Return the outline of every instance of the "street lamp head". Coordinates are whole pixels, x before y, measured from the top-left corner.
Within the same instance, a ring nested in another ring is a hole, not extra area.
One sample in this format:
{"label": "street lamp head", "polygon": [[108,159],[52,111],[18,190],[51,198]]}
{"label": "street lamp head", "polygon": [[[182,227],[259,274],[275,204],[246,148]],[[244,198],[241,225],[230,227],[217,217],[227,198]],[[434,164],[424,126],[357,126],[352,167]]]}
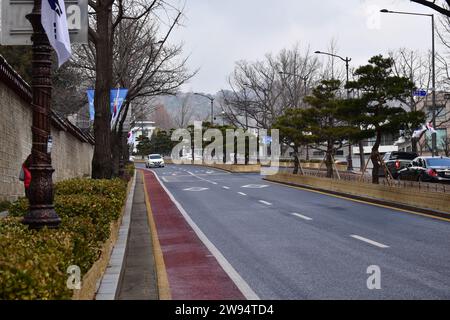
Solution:
{"label": "street lamp head", "polygon": [[380,12],[383,13],[390,13],[390,11],[386,9],[381,9]]}
{"label": "street lamp head", "polygon": [[323,52],[319,51],[315,51],[314,53],[317,54],[321,54]]}

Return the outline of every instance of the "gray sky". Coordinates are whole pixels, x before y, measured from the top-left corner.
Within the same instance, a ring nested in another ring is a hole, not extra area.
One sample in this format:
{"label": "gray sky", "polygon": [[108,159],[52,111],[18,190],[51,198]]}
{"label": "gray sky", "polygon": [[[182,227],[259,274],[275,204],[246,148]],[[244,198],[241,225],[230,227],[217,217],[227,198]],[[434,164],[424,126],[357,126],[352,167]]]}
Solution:
{"label": "gray sky", "polygon": [[[337,41],[338,54],[352,58],[352,67],[356,67],[367,62],[370,57],[381,53],[385,54],[390,50],[402,47],[413,49],[418,49],[424,53],[431,49],[431,18],[389,14],[379,14],[379,9],[386,8],[392,10],[432,13],[432,10],[406,0],[325,0],[319,1],[297,0],[186,0],[184,27],[178,28],[174,33],[171,41],[177,43],[183,41],[186,55],[190,55],[189,65],[191,69],[200,69],[199,73],[182,90],[213,93],[228,87],[227,78],[234,68],[234,62],[242,59],[253,61],[263,58],[266,53],[277,53],[284,48],[290,48],[298,43],[306,49],[309,45],[312,51],[325,51],[333,38]],[[319,59],[327,59],[324,55]]]}

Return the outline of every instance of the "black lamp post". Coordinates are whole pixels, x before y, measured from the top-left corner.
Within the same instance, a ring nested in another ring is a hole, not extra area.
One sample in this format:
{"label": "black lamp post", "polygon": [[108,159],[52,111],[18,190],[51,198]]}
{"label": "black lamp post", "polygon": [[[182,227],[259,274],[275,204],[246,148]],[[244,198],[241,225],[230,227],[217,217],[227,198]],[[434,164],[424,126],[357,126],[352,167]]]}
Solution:
{"label": "black lamp post", "polygon": [[32,12],[26,16],[33,26],[32,44],[32,91],[33,95],[32,104],[33,111],[32,130],[32,162],[30,169],[32,177],[31,181],[29,201],[30,207],[29,211],[23,219],[23,223],[34,229],[39,229],[46,226],[50,228],[56,228],[60,224],[61,220],[56,213],[53,205],[54,195],[52,177],[54,170],[51,164],[51,126],[50,119],[52,86],[51,77],[51,68],[52,64],[51,55],[52,50],[45,32],[41,24],[41,0],[34,0],[34,6]]}
{"label": "black lamp post", "polygon": [[204,97],[210,100],[211,106],[211,125],[214,125],[214,102],[215,98],[199,93],[193,93],[196,95]]}
{"label": "black lamp post", "polygon": [[[410,12],[392,11],[385,9],[380,10],[381,13],[400,14],[404,15],[425,16],[431,18],[432,38],[432,118],[433,128],[436,129],[436,83],[435,60],[435,29],[434,14],[414,13]],[[435,156],[437,155],[437,134],[433,132],[432,137],[432,155]]]}
{"label": "black lamp post", "polygon": [[[352,59],[347,57],[344,58],[338,55],[330,53],[318,51],[315,51],[316,54],[322,54],[327,55],[338,58],[345,62],[346,68],[346,81],[347,85],[349,81],[349,63]],[[348,155],[347,160],[348,167],[347,165],[347,170],[349,171],[353,171],[352,149],[352,145],[349,139]],[[351,98],[350,97],[350,92],[348,88],[347,89],[347,99]]]}

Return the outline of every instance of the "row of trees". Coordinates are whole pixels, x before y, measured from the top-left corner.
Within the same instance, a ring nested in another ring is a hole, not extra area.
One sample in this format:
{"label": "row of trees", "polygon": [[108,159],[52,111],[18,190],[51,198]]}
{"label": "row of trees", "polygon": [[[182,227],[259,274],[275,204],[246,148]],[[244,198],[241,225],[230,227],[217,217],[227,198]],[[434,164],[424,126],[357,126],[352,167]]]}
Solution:
{"label": "row of trees", "polygon": [[418,126],[424,122],[425,114],[421,111],[411,111],[404,103],[414,88],[414,84],[408,78],[395,75],[393,68],[394,63],[393,59],[376,56],[369,60],[369,64],[360,67],[354,71],[355,80],[348,82],[344,88],[351,91],[354,97],[342,99],[339,94],[343,88],[341,81],[336,79],[324,80],[315,88],[310,96],[305,97],[304,101],[309,105],[305,108],[289,108],[274,122],[274,128],[278,128],[284,143],[294,148],[295,168],[294,173],[298,173],[298,148],[306,144],[312,144],[316,149],[324,151],[326,155],[325,160],[327,171],[327,176],[331,178],[333,171],[333,157],[337,150],[343,147],[344,143],[375,137],[375,141],[370,157],[373,164],[372,179],[373,183],[378,183],[378,173],[380,164],[379,148],[383,134],[397,134],[401,130],[411,133]]}
{"label": "row of trees", "polygon": [[[172,5],[169,1],[157,0],[150,1],[132,0],[93,0],[88,2],[93,14],[90,15],[89,44],[76,50],[74,63],[82,72],[85,78],[95,82],[95,107],[94,136],[96,141],[92,165],[92,178],[110,178],[119,174],[120,159],[124,158],[127,153],[126,142],[126,134],[123,127],[132,105],[137,107],[148,106],[149,99],[159,95],[175,93],[178,88],[195,74],[188,71],[186,67],[186,59],[181,57],[182,45],[169,45],[168,39],[182,17],[182,10]],[[111,130],[110,97],[109,90],[114,87],[128,88],[128,96],[120,112],[118,121]],[[164,31],[160,25],[165,25]]]}

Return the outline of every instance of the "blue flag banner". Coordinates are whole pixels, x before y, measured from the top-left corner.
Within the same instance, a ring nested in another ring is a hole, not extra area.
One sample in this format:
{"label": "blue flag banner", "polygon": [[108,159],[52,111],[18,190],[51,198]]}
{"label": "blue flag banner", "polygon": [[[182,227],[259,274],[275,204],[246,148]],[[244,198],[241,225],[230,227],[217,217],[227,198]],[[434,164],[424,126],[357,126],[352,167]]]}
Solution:
{"label": "blue flag banner", "polygon": [[89,108],[90,120],[93,121],[95,116],[94,101],[94,97],[95,91],[92,89],[88,89],[87,92],[88,100],[89,104]]}
{"label": "blue flag banner", "polygon": [[[111,127],[116,122],[120,113],[121,108],[125,99],[126,99],[128,93],[128,89],[118,88],[120,89],[111,89],[110,94],[111,118]],[[94,99],[95,94],[95,90],[91,89],[87,89],[87,93],[89,104],[90,121],[93,121],[95,116]]]}

